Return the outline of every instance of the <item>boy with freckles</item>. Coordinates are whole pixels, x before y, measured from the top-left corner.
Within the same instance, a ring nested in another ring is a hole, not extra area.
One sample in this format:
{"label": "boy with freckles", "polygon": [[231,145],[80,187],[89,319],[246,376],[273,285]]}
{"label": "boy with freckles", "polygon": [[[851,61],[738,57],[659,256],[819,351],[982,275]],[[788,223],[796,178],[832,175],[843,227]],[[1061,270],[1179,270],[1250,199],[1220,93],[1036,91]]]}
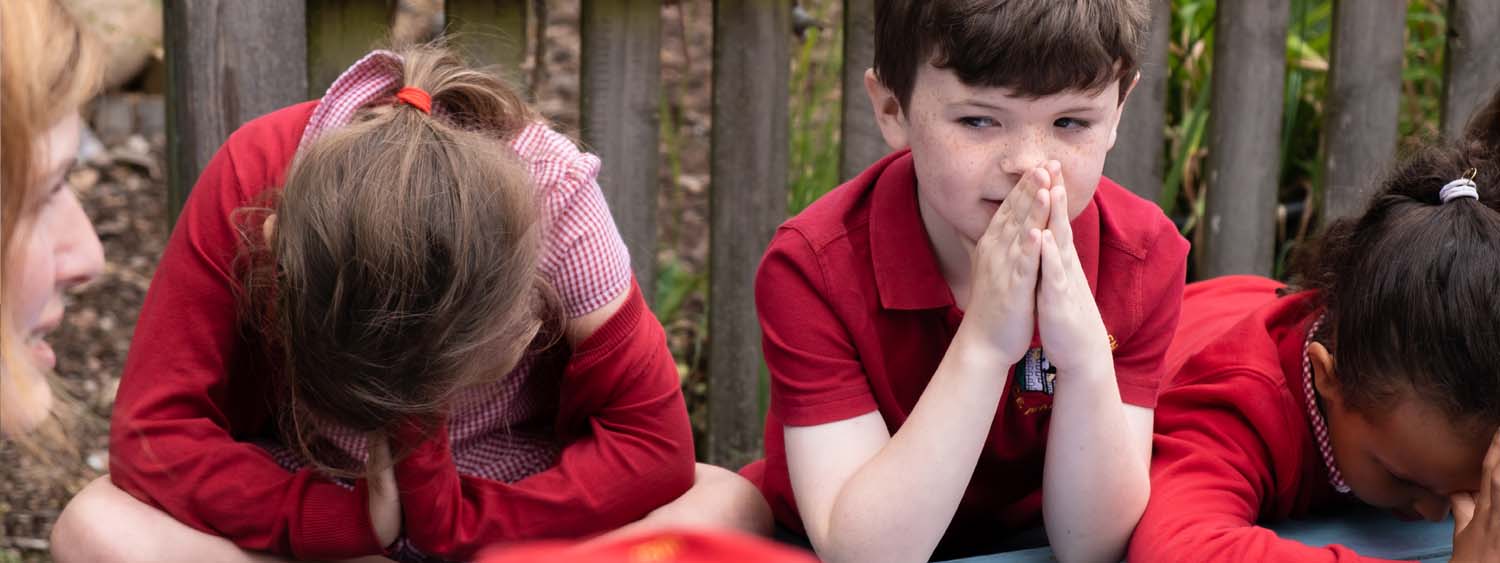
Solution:
{"label": "boy with freckles", "polygon": [[875,63],[865,82],[883,137],[896,150],[780,227],[756,275],[757,306],[772,383],[765,458],[741,471],[761,488],[785,531],[806,535],[821,558],[830,561],[918,561],[978,554],[1018,545],[1017,535],[1043,526],[1056,555],[1064,561],[1118,560],[1147,501],[1153,413],[1164,354],[1176,324],[1184,284],[1187,244],[1157,207],[1100,175],[1128,94],[1137,77],[1136,51],[1149,19],[1139,0],[878,0]]}

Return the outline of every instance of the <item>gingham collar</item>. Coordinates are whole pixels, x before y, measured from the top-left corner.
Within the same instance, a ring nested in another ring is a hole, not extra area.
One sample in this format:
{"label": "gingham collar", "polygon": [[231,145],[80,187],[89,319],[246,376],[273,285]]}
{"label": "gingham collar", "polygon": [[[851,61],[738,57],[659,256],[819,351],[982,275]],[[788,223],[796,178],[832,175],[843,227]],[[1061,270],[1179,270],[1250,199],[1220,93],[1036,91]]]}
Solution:
{"label": "gingham collar", "polygon": [[1323,321],[1321,314],[1308,330],[1302,352],[1303,386],[1309,419],[1312,426],[1322,459],[1328,471],[1330,485],[1340,493],[1350,493],[1351,489],[1344,480],[1332,454],[1330,438],[1325,418],[1318,404],[1309,354],[1309,349],[1314,337]]}
{"label": "gingham collar", "polygon": [[363,57],[346,70],[332,83],[315,108],[304,130],[299,147],[307,146],[310,141],[325,132],[348,124],[357,110],[382,97],[392,96],[402,83],[402,59],[397,53],[384,50],[376,50]]}

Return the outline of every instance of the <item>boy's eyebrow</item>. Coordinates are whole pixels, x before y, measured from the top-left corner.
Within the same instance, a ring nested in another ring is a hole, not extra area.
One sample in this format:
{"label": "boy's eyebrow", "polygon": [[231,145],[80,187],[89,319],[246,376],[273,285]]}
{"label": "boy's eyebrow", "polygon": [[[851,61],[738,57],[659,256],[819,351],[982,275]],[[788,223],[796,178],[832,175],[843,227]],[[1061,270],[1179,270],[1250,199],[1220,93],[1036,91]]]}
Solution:
{"label": "boy's eyebrow", "polygon": [[1010,109],[982,100],[969,98],[956,101],[956,105],[966,105],[984,108],[1002,112],[1009,112]]}
{"label": "boy's eyebrow", "polygon": [[[956,102],[957,105],[967,105],[989,109],[1000,112],[1009,112],[1013,110],[985,101],[972,98],[966,98]],[[1093,112],[1099,112],[1100,108],[1084,105],[1071,106],[1058,112],[1060,114],[1071,114]]]}
{"label": "boy's eyebrow", "polygon": [[1083,105],[1066,108],[1059,113],[1078,113],[1095,112],[1100,110],[1100,108]]}

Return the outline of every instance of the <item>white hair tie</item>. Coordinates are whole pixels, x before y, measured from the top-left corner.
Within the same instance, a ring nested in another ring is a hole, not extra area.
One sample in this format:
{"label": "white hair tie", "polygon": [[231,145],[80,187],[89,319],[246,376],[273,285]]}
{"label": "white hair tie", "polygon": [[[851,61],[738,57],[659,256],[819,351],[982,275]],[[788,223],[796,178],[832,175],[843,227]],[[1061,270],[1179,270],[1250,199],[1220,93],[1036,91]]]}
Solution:
{"label": "white hair tie", "polygon": [[1461,198],[1466,197],[1478,200],[1477,184],[1472,179],[1477,171],[1472,168],[1466,176],[1451,181],[1441,188],[1439,196],[1442,203],[1447,203],[1456,198]]}

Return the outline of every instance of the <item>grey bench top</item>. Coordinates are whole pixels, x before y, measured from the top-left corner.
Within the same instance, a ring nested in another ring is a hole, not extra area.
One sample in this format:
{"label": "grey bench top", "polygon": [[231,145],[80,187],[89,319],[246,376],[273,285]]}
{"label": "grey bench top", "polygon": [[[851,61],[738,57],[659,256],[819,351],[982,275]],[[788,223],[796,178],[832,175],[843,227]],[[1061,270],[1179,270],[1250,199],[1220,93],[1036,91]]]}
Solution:
{"label": "grey bench top", "polygon": [[[1288,520],[1270,526],[1279,536],[1313,546],[1341,544],[1365,556],[1402,560],[1418,560],[1432,562],[1446,562],[1451,554],[1453,526],[1451,517],[1441,522],[1403,522],[1388,513],[1371,509],[1360,509],[1347,514],[1308,520]],[[1039,548],[954,560],[950,563],[1039,563],[1055,561],[1049,548]]]}

